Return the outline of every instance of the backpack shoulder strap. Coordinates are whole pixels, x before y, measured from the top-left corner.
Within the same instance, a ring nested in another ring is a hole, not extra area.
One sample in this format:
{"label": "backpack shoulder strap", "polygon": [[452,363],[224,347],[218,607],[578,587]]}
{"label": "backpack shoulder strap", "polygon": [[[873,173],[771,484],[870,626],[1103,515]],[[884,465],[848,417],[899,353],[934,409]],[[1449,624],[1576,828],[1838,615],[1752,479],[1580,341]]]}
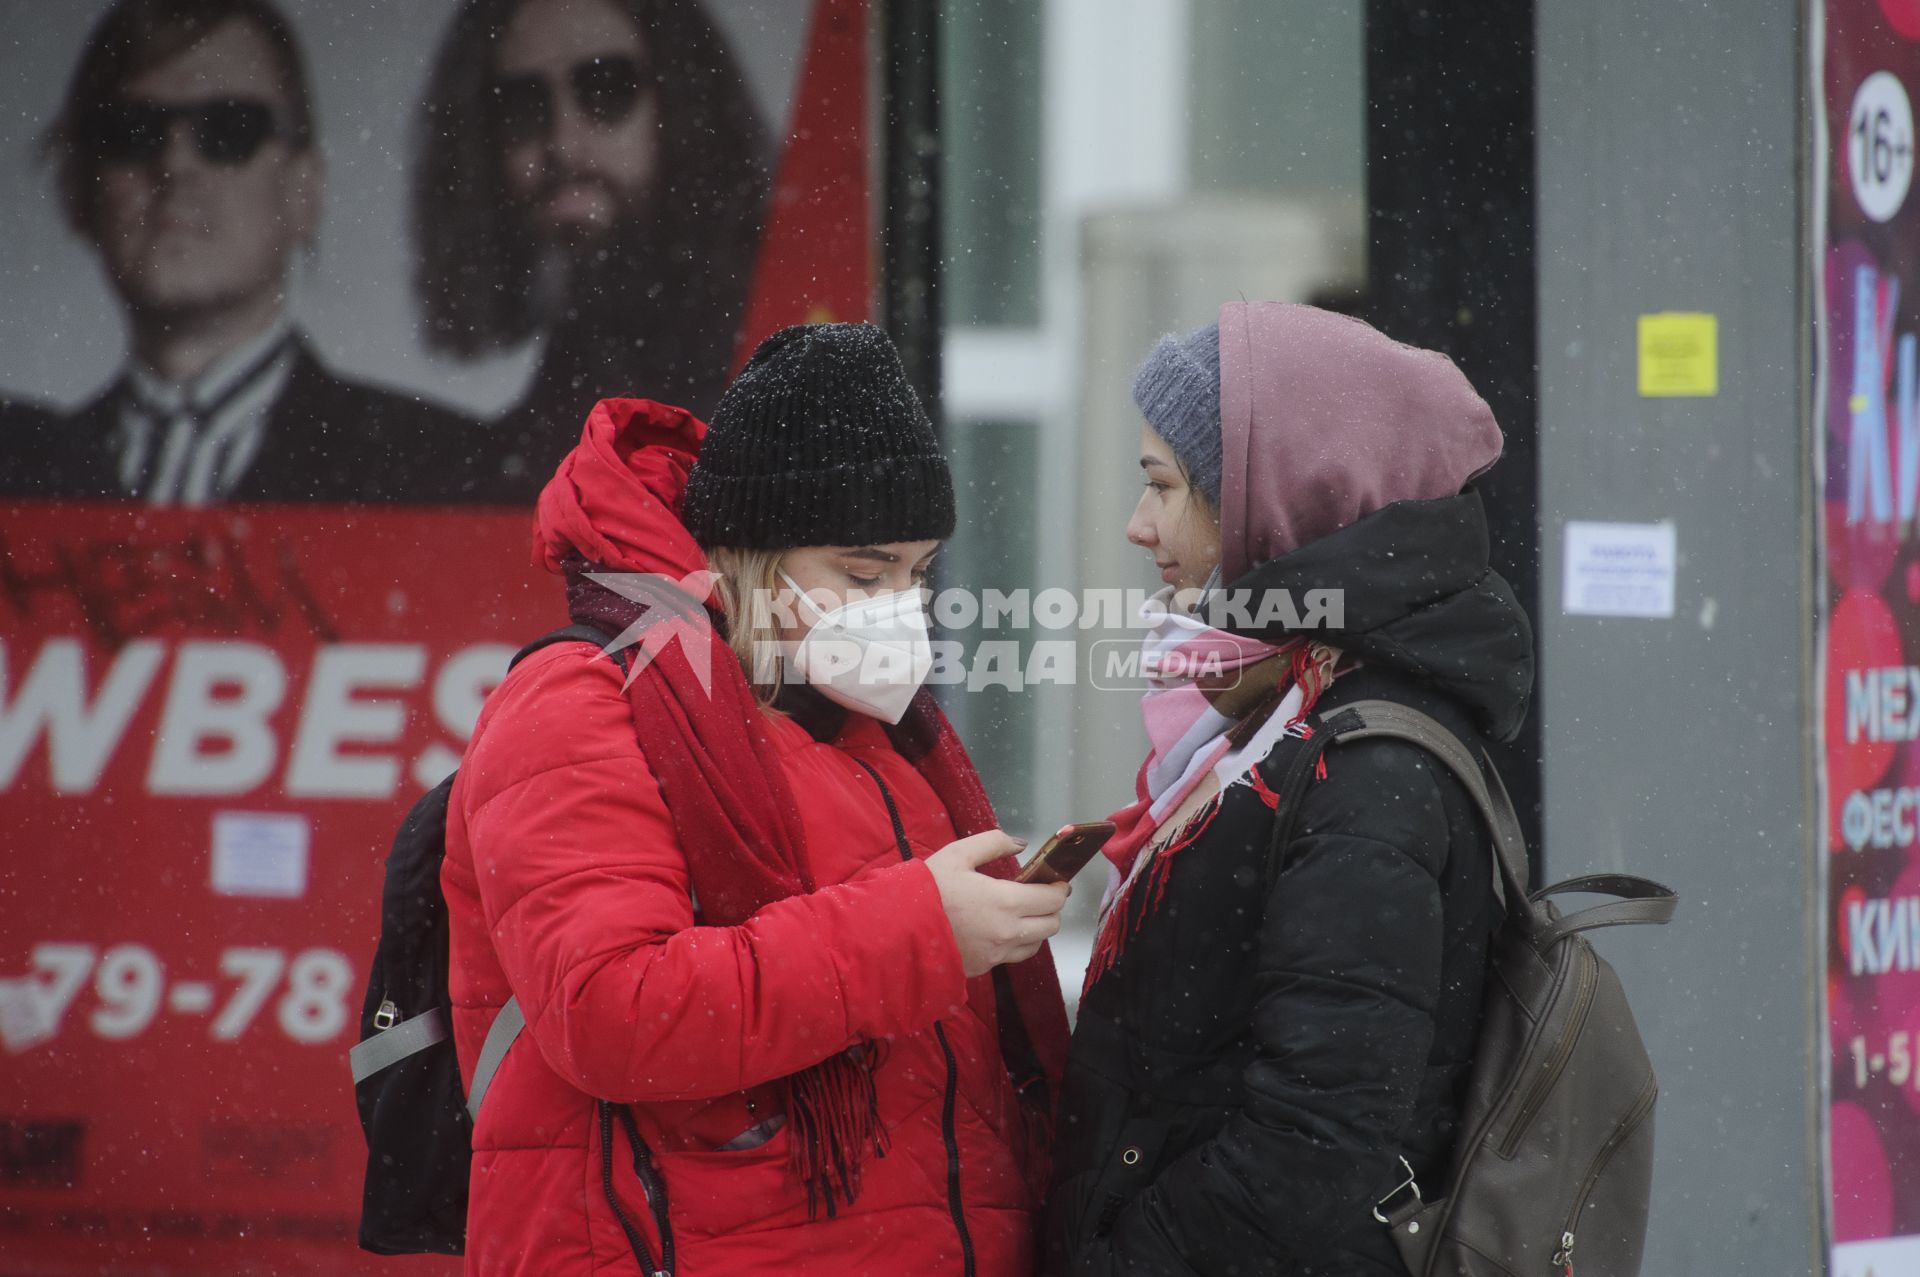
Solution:
{"label": "backpack shoulder strap", "polygon": [[497,1014],[485,1038],[476,1064],[467,1102],[468,1113],[476,1122],[491,1081],[511,1046],[525,1025],[525,1019],[516,997],[510,997]]}
{"label": "backpack shoulder strap", "polygon": [[1444,762],[1470,796],[1493,838],[1497,878],[1507,915],[1532,931],[1536,919],[1529,902],[1527,853],[1517,814],[1498,773],[1478,759],[1456,735],[1425,713],[1394,702],[1374,699],[1352,702],[1325,718],[1321,730],[1329,737],[1325,745],[1382,736],[1401,739],[1420,746]]}
{"label": "backpack shoulder strap", "polygon": [[510,669],[529,656],[547,647],[564,642],[586,642],[604,648],[612,637],[598,627],[582,623],[574,623],[548,633],[530,642],[517,651],[508,663]]}

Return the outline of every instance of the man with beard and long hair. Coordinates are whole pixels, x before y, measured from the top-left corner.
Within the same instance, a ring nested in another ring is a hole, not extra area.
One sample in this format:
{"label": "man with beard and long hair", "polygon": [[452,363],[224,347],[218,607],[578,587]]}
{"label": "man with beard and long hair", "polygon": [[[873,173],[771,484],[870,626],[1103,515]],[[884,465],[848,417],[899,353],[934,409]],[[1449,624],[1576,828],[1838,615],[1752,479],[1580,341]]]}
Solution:
{"label": "man with beard and long hair", "polygon": [[450,25],[428,89],[413,199],[417,287],[434,349],[469,360],[542,338],[538,368],[522,398],[496,426],[499,495],[528,501],[576,439],[581,413],[602,395],[631,392],[710,414],[727,380],[751,277],[767,189],[767,134],[730,48],[698,0],[467,0]]}
{"label": "man with beard and long hair", "polygon": [[107,11],[88,38],[47,141],[68,223],[95,253],[127,320],[128,363],[103,390],[69,415],[21,410],[0,437],[0,496],[125,499],[152,505],[200,506],[239,501],[413,502],[475,497],[465,453],[474,442],[471,424],[420,398],[342,378],[325,365],[288,306],[292,265],[319,230],[324,174],[306,71],[291,26],[269,0],[122,0]]}

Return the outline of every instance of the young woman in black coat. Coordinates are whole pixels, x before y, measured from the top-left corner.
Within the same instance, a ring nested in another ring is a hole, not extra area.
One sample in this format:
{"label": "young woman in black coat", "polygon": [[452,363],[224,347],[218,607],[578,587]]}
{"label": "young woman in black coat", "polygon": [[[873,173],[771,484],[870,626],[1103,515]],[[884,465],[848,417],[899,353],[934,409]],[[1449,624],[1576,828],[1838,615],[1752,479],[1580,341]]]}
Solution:
{"label": "young woman in black coat", "polygon": [[1360,322],[1305,307],[1258,303],[1223,306],[1218,324],[1156,347],[1135,382],[1144,488],[1127,536],[1153,557],[1167,586],[1149,608],[1144,658],[1155,675],[1143,706],[1152,749],[1108,853],[1113,869],[1064,1084],[1048,1223],[1048,1271],[1058,1274],[1406,1274],[1372,1208],[1412,1174],[1430,1198],[1442,1187],[1478,1025],[1490,936],[1498,922],[1489,840],[1465,792],[1438,761],[1407,742],[1374,739],[1329,748],[1294,805],[1280,800],[1287,767],[1320,716],[1356,699],[1387,698],[1428,712],[1474,747],[1513,736],[1523,720],[1532,683],[1531,630],[1507,583],[1489,568],[1486,516],[1469,482],[1498,458],[1502,438],[1485,404],[1446,357],[1398,345]]}

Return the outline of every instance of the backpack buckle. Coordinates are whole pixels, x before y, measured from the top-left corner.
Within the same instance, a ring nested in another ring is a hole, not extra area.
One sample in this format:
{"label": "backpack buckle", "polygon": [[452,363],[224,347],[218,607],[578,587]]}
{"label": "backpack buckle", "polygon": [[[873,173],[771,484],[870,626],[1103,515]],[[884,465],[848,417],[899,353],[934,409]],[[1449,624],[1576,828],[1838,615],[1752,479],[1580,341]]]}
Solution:
{"label": "backpack buckle", "polygon": [[1404,1192],[1410,1195],[1410,1202],[1393,1209],[1393,1214],[1402,1214],[1405,1205],[1411,1205],[1416,1209],[1405,1214],[1417,1213],[1417,1209],[1423,1202],[1413,1169],[1405,1157],[1401,1156],[1399,1161],[1406,1173],[1406,1179],[1376,1203],[1372,1210],[1373,1217],[1382,1224],[1392,1226],[1395,1221],[1382,1211]]}

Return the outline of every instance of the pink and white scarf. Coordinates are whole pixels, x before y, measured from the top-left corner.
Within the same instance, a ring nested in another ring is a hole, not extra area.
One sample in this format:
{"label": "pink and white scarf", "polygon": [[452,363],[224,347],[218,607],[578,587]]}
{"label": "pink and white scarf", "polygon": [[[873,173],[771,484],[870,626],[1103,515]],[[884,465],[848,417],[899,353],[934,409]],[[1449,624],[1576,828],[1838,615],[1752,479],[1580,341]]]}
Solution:
{"label": "pink and white scarf", "polygon": [[[1180,807],[1210,773],[1217,779],[1221,794],[1236,783],[1253,783],[1271,806],[1277,804],[1255,769],[1284,735],[1308,736],[1305,718],[1332,677],[1336,651],[1300,637],[1278,645],[1216,629],[1172,604],[1173,586],[1152,595],[1140,613],[1149,628],[1142,641],[1142,668],[1150,683],[1141,705],[1151,749],[1136,779],[1136,802],[1110,815],[1118,830],[1102,851],[1114,866],[1099,922],[1096,945],[1086,982],[1089,986],[1117,960],[1128,936],[1161,899],[1170,858],[1198,838],[1219,806],[1218,797],[1196,814],[1173,841],[1150,852],[1144,851],[1170,814]],[[1236,744],[1231,734],[1239,721],[1216,710],[1212,699],[1230,676],[1291,653],[1280,702],[1252,734]],[[1136,888],[1151,891],[1150,902],[1131,929],[1122,924],[1128,901]]]}

